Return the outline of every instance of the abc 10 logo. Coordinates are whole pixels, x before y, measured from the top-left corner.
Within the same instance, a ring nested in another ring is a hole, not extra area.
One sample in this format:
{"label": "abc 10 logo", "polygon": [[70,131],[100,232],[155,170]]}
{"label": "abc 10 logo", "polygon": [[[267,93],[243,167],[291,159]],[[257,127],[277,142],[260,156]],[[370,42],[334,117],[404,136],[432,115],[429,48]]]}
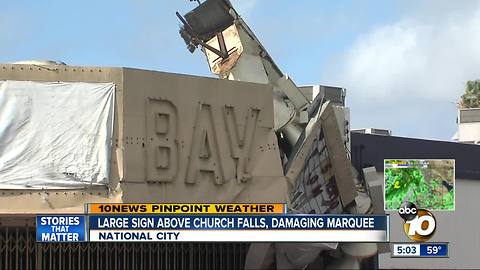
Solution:
{"label": "abc 10 logo", "polygon": [[406,202],[401,205],[398,211],[400,216],[404,221],[403,229],[408,238],[416,242],[424,242],[429,240],[433,235],[436,229],[436,222],[435,218],[431,212],[427,210],[423,209],[418,209],[415,204],[410,202]]}

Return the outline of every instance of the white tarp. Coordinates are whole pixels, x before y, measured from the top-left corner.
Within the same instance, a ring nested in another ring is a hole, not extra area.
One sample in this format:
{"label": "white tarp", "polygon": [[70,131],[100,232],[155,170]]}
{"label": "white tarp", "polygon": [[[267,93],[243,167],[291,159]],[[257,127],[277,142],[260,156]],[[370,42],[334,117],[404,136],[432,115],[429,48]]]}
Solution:
{"label": "white tarp", "polygon": [[9,81],[0,81],[0,189],[81,188],[93,185],[107,185],[108,181],[110,151],[113,126],[115,87],[113,83],[53,82]]}

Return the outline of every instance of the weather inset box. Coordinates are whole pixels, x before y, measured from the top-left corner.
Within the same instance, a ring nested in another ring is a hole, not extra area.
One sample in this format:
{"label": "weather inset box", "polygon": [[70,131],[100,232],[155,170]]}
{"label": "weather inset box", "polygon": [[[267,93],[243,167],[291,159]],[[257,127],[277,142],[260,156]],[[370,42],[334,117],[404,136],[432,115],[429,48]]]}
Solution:
{"label": "weather inset box", "polygon": [[440,210],[444,210],[451,211],[455,210],[455,160],[451,159],[384,159],[384,206],[385,210],[398,210],[404,202],[409,202],[414,203],[419,209]]}

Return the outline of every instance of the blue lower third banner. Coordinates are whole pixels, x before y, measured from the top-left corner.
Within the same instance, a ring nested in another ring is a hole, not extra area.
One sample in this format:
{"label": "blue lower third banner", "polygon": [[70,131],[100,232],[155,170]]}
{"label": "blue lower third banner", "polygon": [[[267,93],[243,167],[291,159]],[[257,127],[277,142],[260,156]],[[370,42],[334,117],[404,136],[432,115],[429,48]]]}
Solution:
{"label": "blue lower third banner", "polygon": [[389,217],[385,215],[290,215],[286,215],[233,215],[229,216],[219,215],[174,215],[166,216],[138,215],[134,216],[118,215],[101,215],[89,217],[89,241],[174,241],[197,242],[389,242]]}
{"label": "blue lower third banner", "polygon": [[42,216],[37,216],[36,221],[36,240],[39,242],[81,242],[86,241],[86,231],[85,216],[81,215],[46,215]]}
{"label": "blue lower third banner", "polygon": [[424,243],[420,244],[420,256],[427,257],[448,257],[448,243]]}
{"label": "blue lower third banner", "polygon": [[393,243],[392,246],[392,257],[448,257],[448,243]]}

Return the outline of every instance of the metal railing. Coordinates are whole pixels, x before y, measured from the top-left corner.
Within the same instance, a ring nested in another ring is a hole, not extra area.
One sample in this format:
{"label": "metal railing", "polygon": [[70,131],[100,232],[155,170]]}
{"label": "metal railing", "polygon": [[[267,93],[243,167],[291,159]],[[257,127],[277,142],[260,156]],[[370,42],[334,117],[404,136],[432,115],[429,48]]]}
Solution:
{"label": "metal railing", "polygon": [[34,228],[27,226],[25,227],[0,227],[0,269],[243,269],[249,243],[137,243],[36,243]]}

